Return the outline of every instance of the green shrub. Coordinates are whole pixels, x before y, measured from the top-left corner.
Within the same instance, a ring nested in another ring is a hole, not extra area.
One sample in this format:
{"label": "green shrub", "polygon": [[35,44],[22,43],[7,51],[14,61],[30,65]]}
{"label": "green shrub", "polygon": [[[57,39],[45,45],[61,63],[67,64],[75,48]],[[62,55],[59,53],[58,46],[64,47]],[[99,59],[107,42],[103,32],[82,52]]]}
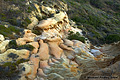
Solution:
{"label": "green shrub", "polygon": [[90,4],[98,8],[103,8],[104,6],[103,2],[104,3],[102,0],[90,0]]}
{"label": "green shrub", "polygon": [[17,24],[17,19],[15,18],[10,18],[12,19],[8,19],[8,22],[13,25],[17,25],[18,23]]}
{"label": "green shrub", "polygon": [[18,46],[17,50],[18,48],[18,50],[25,49],[32,51],[34,48],[32,45],[26,44],[27,45],[22,45]]}
{"label": "green shrub", "polygon": [[31,51],[35,48],[33,46],[28,44],[22,45],[18,46],[20,45],[17,45],[16,40],[11,40],[8,45],[8,49],[12,48],[13,49],[21,50],[22,49],[26,49]]}
{"label": "green shrub", "polygon": [[20,30],[13,26],[9,26],[8,28],[2,25],[0,25],[0,34],[2,34],[6,37],[7,37],[13,38],[13,32],[17,34],[19,34]]}
{"label": "green shrub", "polygon": [[78,32],[75,34],[71,31],[68,37],[66,37],[70,40],[78,40],[84,43],[85,43],[85,37],[81,36]]}
{"label": "green shrub", "polygon": [[86,23],[87,22],[85,18],[81,16],[74,16],[72,19],[73,21],[82,23]]}
{"label": "green shrub", "polygon": [[30,19],[26,18],[25,21],[26,22],[29,24],[31,23]]}
{"label": "green shrub", "polygon": [[113,2],[111,1],[105,1],[106,4],[112,6],[113,4]]}
{"label": "green shrub", "polygon": [[90,1],[88,0],[76,0],[76,2],[82,3],[86,3]]}
{"label": "green shrub", "polygon": [[22,26],[25,27],[26,27],[31,23],[30,19],[27,18],[26,17],[22,23]]}
{"label": "green shrub", "polygon": [[103,38],[102,37],[97,31],[92,30],[91,32],[95,34],[94,35],[93,37],[95,37],[99,39],[99,38]]}
{"label": "green shrub", "polygon": [[120,41],[120,35],[118,34],[111,34],[107,36],[106,35],[105,41],[106,39],[106,43],[109,43],[107,44],[115,42]]}
{"label": "green shrub", "polygon": [[93,25],[95,28],[98,27],[99,27],[103,24],[104,24],[102,20],[98,17],[94,15],[88,15],[89,19],[88,18],[87,24]]}
{"label": "green shrub", "polygon": [[[12,74],[18,74],[19,72],[17,68],[17,67],[20,63],[27,62],[29,60],[27,59],[18,59],[20,60],[9,62],[5,62],[0,65],[0,71],[1,76],[4,76],[11,77]],[[6,67],[8,70],[6,72]],[[4,73],[1,74],[2,71]]]}
{"label": "green shrub", "polygon": [[8,45],[9,50],[11,48],[16,49],[17,47],[17,45],[16,40],[11,40]]}

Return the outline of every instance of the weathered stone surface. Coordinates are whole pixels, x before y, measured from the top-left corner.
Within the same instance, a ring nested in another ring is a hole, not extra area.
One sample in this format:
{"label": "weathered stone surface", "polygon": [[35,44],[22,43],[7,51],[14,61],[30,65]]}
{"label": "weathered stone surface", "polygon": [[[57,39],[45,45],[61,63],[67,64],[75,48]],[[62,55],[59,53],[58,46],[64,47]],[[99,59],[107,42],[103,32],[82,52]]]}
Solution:
{"label": "weathered stone surface", "polygon": [[11,40],[6,40],[1,42],[0,43],[0,53],[4,53],[2,52],[6,51],[6,48],[10,41]]}
{"label": "weathered stone surface", "polygon": [[48,20],[44,20],[40,21],[38,25],[37,24],[37,28],[42,29],[48,29],[53,27],[49,25],[53,25],[57,23],[58,22],[54,19],[50,18],[46,19]]}
{"label": "weathered stone surface", "polygon": [[50,54],[54,56],[55,58],[60,59],[61,57],[62,52],[63,54],[63,50],[58,46],[58,42],[49,42],[48,45],[49,43],[50,53]]}
{"label": "weathered stone surface", "polygon": [[38,76],[40,77],[44,77],[48,75],[44,74],[43,70],[39,68],[38,71]]}
{"label": "weathered stone surface", "polygon": [[28,78],[26,79],[31,79],[32,80],[36,77],[37,73],[37,70],[39,66],[39,59],[35,57],[35,54],[32,54],[30,58],[30,62],[29,60],[28,62],[19,64],[19,67],[20,73],[19,73],[21,77],[20,79],[25,76]]}
{"label": "weathered stone surface", "polygon": [[48,65],[48,60],[43,60],[45,61],[40,61],[40,68],[43,69],[51,67]]}
{"label": "weathered stone surface", "polygon": [[23,37],[23,38],[32,39],[30,40],[34,41],[34,39],[37,35],[31,32],[33,31],[25,29],[24,32],[25,33]]}
{"label": "weathered stone surface", "polygon": [[67,57],[68,59],[73,60],[75,57],[75,55],[73,51],[64,51],[64,53]]}
{"label": "weathered stone surface", "polygon": [[64,80],[64,78],[58,74],[54,73],[52,73],[48,75],[49,77],[49,79],[55,80],[53,79],[58,80]]}
{"label": "weathered stone surface", "polygon": [[30,79],[34,79],[35,78],[37,74],[37,70],[39,66],[39,59],[35,57],[35,54],[32,54],[30,58],[31,63],[33,64],[31,65],[30,65],[32,69],[32,71],[30,75],[28,75],[29,80]]}
{"label": "weathered stone surface", "polygon": [[26,38],[18,38],[16,41],[18,46],[19,45],[25,45],[26,43],[33,42],[33,40]]}
{"label": "weathered stone surface", "polygon": [[23,37],[24,38],[18,38],[16,41],[18,46],[19,45],[25,45],[27,43],[33,42],[35,37],[38,36],[30,31],[32,30],[26,30],[28,29],[24,30],[24,34],[25,33]]}
{"label": "weathered stone surface", "polygon": [[70,47],[73,46],[73,42],[67,39],[63,39],[65,45],[70,46]]}
{"label": "weathered stone surface", "polygon": [[46,60],[48,60],[50,55],[49,54],[49,49],[47,43],[44,43],[43,40],[40,40],[39,42],[40,46],[39,50],[36,56],[39,56],[39,59],[43,61]]}
{"label": "weathered stone surface", "polygon": [[60,44],[60,48],[64,49],[64,50],[75,51],[70,47],[65,46],[67,45],[62,44]]}
{"label": "weathered stone surface", "polygon": [[34,27],[34,26],[38,24],[38,19],[36,17],[32,17],[31,19],[31,23],[27,26],[27,28],[32,30]]}
{"label": "weathered stone surface", "polygon": [[93,49],[91,49],[91,54],[92,52],[95,57],[99,56],[103,54],[101,51]]}
{"label": "weathered stone surface", "polygon": [[1,33],[0,35],[0,42],[4,41],[5,39],[3,35]]}
{"label": "weathered stone surface", "polygon": [[28,59],[28,58],[30,54],[28,53],[31,52],[25,49],[19,50],[12,49],[8,49],[7,51],[1,54],[0,55],[0,62],[13,61],[13,60],[24,59]]}
{"label": "weathered stone surface", "polygon": [[[54,15],[54,19],[58,22],[63,20],[63,19],[68,17],[66,16],[67,14],[63,12],[61,12],[59,13]],[[65,20],[68,21],[70,20]]]}
{"label": "weathered stone surface", "polygon": [[43,12],[47,14],[51,14],[55,13],[55,9],[48,7],[46,7],[42,5],[42,7],[41,7]]}
{"label": "weathered stone surface", "polygon": [[[114,64],[105,68],[100,68],[99,70],[95,70],[81,75],[80,80],[82,79],[87,80],[92,80],[90,79],[94,80],[102,80],[106,79],[113,80],[119,80],[120,79],[120,75],[118,74],[120,74],[120,70],[119,67],[120,61],[119,61]],[[98,78],[93,78],[96,77]],[[85,79],[85,77],[86,77],[86,78]],[[90,77],[91,77],[92,78],[90,78]]]}
{"label": "weathered stone surface", "polygon": [[30,75],[32,71],[32,66],[31,68],[30,64],[26,63],[21,63],[20,65],[19,63],[19,67],[18,65],[19,69],[20,73],[19,71],[21,78],[19,79],[26,78],[24,77]]}
{"label": "weathered stone surface", "polygon": [[28,44],[32,45],[34,47],[33,51],[30,53],[35,54],[37,54],[39,46],[38,42],[32,42]]}

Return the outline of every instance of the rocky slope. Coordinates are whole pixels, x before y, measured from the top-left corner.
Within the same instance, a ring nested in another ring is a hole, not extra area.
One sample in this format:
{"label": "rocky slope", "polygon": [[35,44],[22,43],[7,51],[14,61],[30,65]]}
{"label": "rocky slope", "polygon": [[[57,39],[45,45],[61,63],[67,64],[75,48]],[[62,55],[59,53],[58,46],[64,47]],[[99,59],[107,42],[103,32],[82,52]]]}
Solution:
{"label": "rocky slope", "polygon": [[[1,24],[0,29],[1,34],[0,35],[0,80],[7,80],[5,79],[14,80],[90,80],[99,79],[97,80],[102,80],[106,78],[110,80],[114,80],[115,79],[119,80],[120,75],[119,74],[120,71],[119,66],[120,42],[115,43],[108,45],[107,44],[100,47],[93,46],[88,39],[83,36],[82,31],[81,29],[75,28],[73,27],[76,26],[75,22],[74,22],[68,18],[67,12],[66,14],[67,9],[67,5],[60,1],[56,1],[54,2],[47,0],[43,1],[39,0],[35,0],[23,2],[15,0],[15,1],[9,0],[11,1],[7,0],[2,2],[5,2],[3,3],[9,2],[9,4],[13,4],[14,2],[14,7],[9,8],[12,9],[16,9],[16,5],[19,9],[22,3],[25,6],[29,6],[27,7],[34,9],[29,13],[25,11],[29,9],[22,8],[21,10],[25,9],[24,13],[17,14],[14,17],[23,23],[27,23],[27,25],[21,26],[21,24],[17,23],[16,27],[13,23],[12,25],[8,23],[10,21],[6,21],[2,20],[0,24]],[[18,1],[20,4],[18,5],[17,6]],[[23,15],[25,13],[26,17]],[[7,16],[9,17],[7,18],[11,17],[13,16]]]}
{"label": "rocky slope", "polygon": [[100,44],[111,43],[116,42],[120,40],[120,35],[119,37],[120,33],[120,1],[118,0],[61,0],[68,4],[68,13],[69,17],[77,23],[78,27],[79,28],[83,30],[85,36],[89,38],[89,39],[92,43],[93,44],[99,45]]}

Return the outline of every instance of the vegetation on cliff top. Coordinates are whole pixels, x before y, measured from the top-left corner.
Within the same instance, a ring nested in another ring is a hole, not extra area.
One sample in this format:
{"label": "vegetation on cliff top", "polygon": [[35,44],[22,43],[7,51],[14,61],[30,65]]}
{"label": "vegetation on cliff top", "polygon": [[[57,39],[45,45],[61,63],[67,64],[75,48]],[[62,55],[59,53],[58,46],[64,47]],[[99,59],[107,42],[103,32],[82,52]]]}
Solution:
{"label": "vegetation on cliff top", "polygon": [[[93,44],[99,44],[110,43],[118,41],[120,39],[113,39],[108,42],[108,41],[104,39],[108,39],[108,35],[112,36],[112,38],[117,37],[120,35],[120,1],[118,0],[62,0],[63,2],[68,4],[68,9],[69,9],[67,13],[68,13],[69,17],[79,25],[78,27],[78,28],[82,29],[85,33],[84,35],[90,39],[90,42],[91,40]],[[82,25],[85,27],[79,27],[80,26]]]}

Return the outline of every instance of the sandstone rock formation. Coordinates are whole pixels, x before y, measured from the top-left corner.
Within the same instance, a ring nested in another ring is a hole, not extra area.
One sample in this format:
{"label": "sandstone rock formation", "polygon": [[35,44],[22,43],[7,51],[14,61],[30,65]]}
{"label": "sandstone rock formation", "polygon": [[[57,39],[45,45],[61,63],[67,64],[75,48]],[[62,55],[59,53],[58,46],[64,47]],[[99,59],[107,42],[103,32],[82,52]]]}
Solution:
{"label": "sandstone rock formation", "polygon": [[1,42],[0,43],[0,53],[4,53],[2,52],[6,51],[6,48],[10,41],[11,40],[6,40]]}
{"label": "sandstone rock formation", "polygon": [[4,37],[1,33],[0,36],[0,42],[4,41]]}
{"label": "sandstone rock formation", "polygon": [[29,54],[30,55],[28,50],[22,49],[22,50],[8,49],[7,51],[1,54],[0,55],[0,62],[4,62],[16,60],[21,59],[25,59],[29,58]]}
{"label": "sandstone rock formation", "polygon": [[[14,49],[13,48],[11,49],[7,48],[7,44],[11,45],[13,44],[9,44],[9,40],[4,40],[4,38],[1,34],[0,39],[0,62],[5,71],[7,67],[10,67],[10,65],[4,66],[5,63],[10,62],[10,63],[14,62],[16,68],[15,68],[18,72],[16,76],[16,80],[85,80],[88,74],[92,76],[98,75],[102,74],[101,70],[105,72],[109,71],[110,72],[111,72],[110,68],[113,68],[113,76],[118,74],[119,72],[115,68],[119,66],[119,62],[120,42],[116,43],[117,44],[106,45],[102,47],[99,49],[90,48],[90,44],[86,42],[84,43],[80,41],[76,40],[68,40],[67,37],[69,33],[69,31],[79,32],[82,37],[82,33],[80,29],[78,29],[72,28],[67,15],[66,12],[61,11],[57,13],[54,12],[57,10],[42,5],[42,9],[44,13],[49,14],[55,13],[52,17],[37,22],[29,24],[33,27],[27,27],[30,29],[25,29],[24,31],[24,35],[20,38],[16,39],[16,45]],[[32,32],[35,28],[38,32],[43,32],[39,35],[38,35]],[[16,62],[20,60],[21,59],[26,59],[29,61],[21,62]],[[35,48],[31,49],[33,50],[28,50],[29,46],[26,45],[30,45]],[[40,13],[39,8],[35,3],[34,5]],[[113,63],[110,62],[112,61]]]}

